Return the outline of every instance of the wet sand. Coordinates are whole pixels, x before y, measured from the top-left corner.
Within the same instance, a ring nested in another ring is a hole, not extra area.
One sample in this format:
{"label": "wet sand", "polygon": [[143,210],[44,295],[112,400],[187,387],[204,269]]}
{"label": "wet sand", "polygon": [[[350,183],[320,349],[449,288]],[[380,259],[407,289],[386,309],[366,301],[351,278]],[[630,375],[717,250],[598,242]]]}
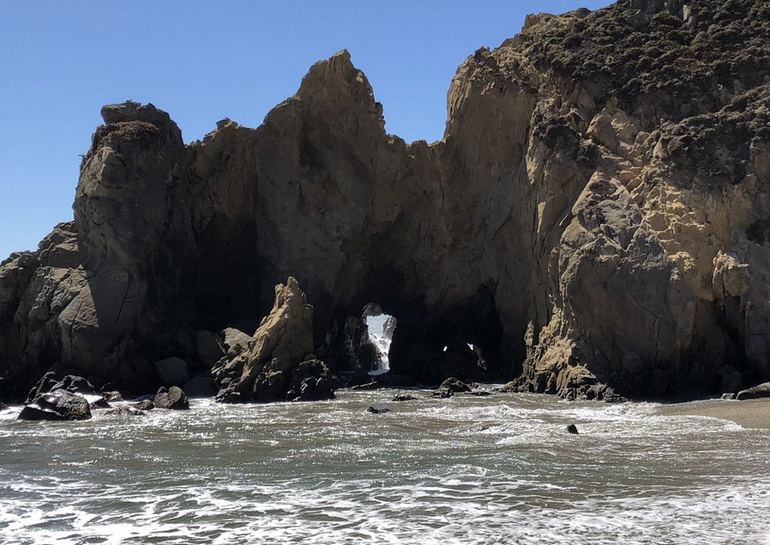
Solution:
{"label": "wet sand", "polygon": [[697,401],[665,406],[661,407],[661,414],[677,416],[702,416],[718,418],[732,421],[746,428],[770,429],[770,398],[743,401],[714,399],[710,400]]}

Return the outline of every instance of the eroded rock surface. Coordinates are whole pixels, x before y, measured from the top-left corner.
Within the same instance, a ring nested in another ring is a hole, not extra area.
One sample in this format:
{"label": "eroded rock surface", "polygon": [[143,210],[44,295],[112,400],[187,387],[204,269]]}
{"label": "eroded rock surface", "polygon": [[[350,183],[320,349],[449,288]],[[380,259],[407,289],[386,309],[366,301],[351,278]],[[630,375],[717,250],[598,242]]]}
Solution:
{"label": "eroded rock surface", "polygon": [[[169,388],[161,387],[156,394],[153,403],[153,408],[177,410],[189,410],[189,401],[184,391],[175,385]],[[141,409],[137,404],[137,408],[141,410]]]}
{"label": "eroded rock surface", "polygon": [[25,405],[18,417],[21,420],[83,420],[90,419],[92,415],[89,403],[85,397],[62,390],[57,390],[52,392],[43,394],[38,396],[31,402]]}
{"label": "eroded rock surface", "polygon": [[293,277],[289,277],[286,283],[275,286],[275,300],[272,310],[263,320],[251,339],[247,342],[234,332],[229,334],[242,349],[233,351],[233,357],[222,359],[214,369],[214,379],[219,388],[217,399],[226,402],[266,402],[284,400],[313,400],[333,398],[336,379],[326,364],[313,356],[313,307],[307,303],[306,297]]}
{"label": "eroded rock surface", "polygon": [[[57,226],[36,251],[12,255],[0,268],[0,397],[19,400],[50,367],[66,368],[144,393],[162,384],[152,362],[179,356],[202,373],[227,361],[218,384],[228,395],[279,399],[291,384],[287,369],[312,353],[334,372],[346,370],[345,324],[373,301],[397,320],[389,357],[392,375],[434,385],[447,378],[511,380],[511,388],[575,397],[674,396],[734,391],[770,378],[770,4],[753,0],[622,0],[604,10],[530,16],[520,34],[493,50],[479,49],[460,66],[448,92],[448,120],[442,141],[407,143],[385,131],[383,113],[366,78],[344,51],[311,67],[295,95],[274,108],[256,130],[225,119],[201,141],[185,145],[173,120],[154,106],[131,103],[107,106],[83,163],[75,203],[75,222]],[[314,303],[300,336],[251,336],[259,317],[268,315],[270,332],[289,322],[271,313],[275,283],[294,276]],[[195,332],[226,331],[216,339]],[[308,363],[319,379],[326,371]]]}

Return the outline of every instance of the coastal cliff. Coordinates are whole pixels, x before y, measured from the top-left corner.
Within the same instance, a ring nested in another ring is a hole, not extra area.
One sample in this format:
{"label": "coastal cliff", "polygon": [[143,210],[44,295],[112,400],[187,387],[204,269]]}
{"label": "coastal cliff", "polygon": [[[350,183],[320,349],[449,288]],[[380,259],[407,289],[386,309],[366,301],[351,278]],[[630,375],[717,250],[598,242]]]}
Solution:
{"label": "coastal cliff", "polygon": [[275,107],[255,130],[224,119],[203,140],[185,146],[180,130],[165,111],[131,102],[106,107],[81,166],[72,222],[56,226],[35,251],[15,254],[0,264],[0,399],[20,399],[48,369],[72,371],[130,391],[148,392],[163,383],[153,362],[177,356],[203,374],[215,367],[199,339],[234,325],[251,335],[275,302],[275,285],[293,276],[312,307],[312,347],[302,348],[337,372],[354,371],[360,363],[346,353],[346,322],[359,320],[370,302],[398,319],[390,354],[391,373],[419,383],[437,383],[448,376],[513,382],[511,388],[576,397],[670,397],[731,391],[770,378],[770,4],[757,0],[623,0],[603,10],[529,16],[522,32],[494,50],[479,49],[460,66],[449,89],[446,131],[441,141],[408,143],[386,132],[382,111],[366,78],[344,51],[311,67],[294,96]]}

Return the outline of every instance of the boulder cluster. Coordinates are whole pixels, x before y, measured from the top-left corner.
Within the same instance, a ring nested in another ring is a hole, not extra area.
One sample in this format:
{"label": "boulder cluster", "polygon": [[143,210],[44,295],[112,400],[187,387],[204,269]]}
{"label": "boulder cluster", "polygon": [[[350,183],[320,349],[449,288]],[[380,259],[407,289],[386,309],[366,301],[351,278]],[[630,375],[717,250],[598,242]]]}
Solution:
{"label": "boulder cluster", "polygon": [[313,355],[313,307],[306,302],[306,297],[293,277],[289,277],[286,285],[280,284],[275,287],[275,301],[272,310],[262,321],[252,338],[243,347],[228,350],[228,355],[222,358],[213,369],[214,379],[219,388],[217,400],[227,402],[311,401],[333,398],[337,380],[326,364]]}
{"label": "boulder cluster", "polygon": [[[0,267],[0,399],[19,401],[47,371],[83,376],[95,384],[141,395],[171,386],[216,395],[223,401],[268,401],[330,398],[340,379],[368,380],[360,339],[363,309],[373,302],[397,319],[389,356],[389,384],[438,384],[451,375],[463,381],[500,380],[512,390],[551,393],[568,398],[673,397],[734,392],[770,378],[770,3],[756,0],[621,0],[605,9],[528,17],[522,32],[493,50],[479,49],[460,66],[449,89],[446,131],[440,142],[407,142],[386,132],[382,109],[368,81],[345,50],[312,66],[295,95],[275,107],[256,130],[225,119],[202,140],[186,145],[171,116],[151,105],[132,102],[106,106],[81,167],[72,222],[56,226],[35,251],[12,254]],[[77,407],[65,395],[38,401],[42,412],[52,405]]]}

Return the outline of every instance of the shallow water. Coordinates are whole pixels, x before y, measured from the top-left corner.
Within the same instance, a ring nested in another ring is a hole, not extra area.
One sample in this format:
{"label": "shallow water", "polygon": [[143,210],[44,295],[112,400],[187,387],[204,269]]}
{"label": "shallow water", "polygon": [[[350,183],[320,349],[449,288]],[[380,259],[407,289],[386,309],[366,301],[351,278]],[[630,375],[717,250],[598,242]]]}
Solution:
{"label": "shallow water", "polygon": [[[218,405],[208,400],[193,400],[190,412],[153,410],[144,417],[112,417],[98,411],[92,421],[61,423],[15,421],[16,411],[0,412],[0,544],[160,543],[169,544],[209,543],[428,544],[536,544],[770,544],[770,433],[711,418],[659,415],[660,407],[653,404],[572,403],[535,395],[458,396],[447,400],[423,399],[391,404],[392,412],[375,416],[364,411],[369,404],[390,400],[394,391],[340,392],[336,401],[243,406]],[[564,427],[575,422],[581,435],[566,434]]]}

